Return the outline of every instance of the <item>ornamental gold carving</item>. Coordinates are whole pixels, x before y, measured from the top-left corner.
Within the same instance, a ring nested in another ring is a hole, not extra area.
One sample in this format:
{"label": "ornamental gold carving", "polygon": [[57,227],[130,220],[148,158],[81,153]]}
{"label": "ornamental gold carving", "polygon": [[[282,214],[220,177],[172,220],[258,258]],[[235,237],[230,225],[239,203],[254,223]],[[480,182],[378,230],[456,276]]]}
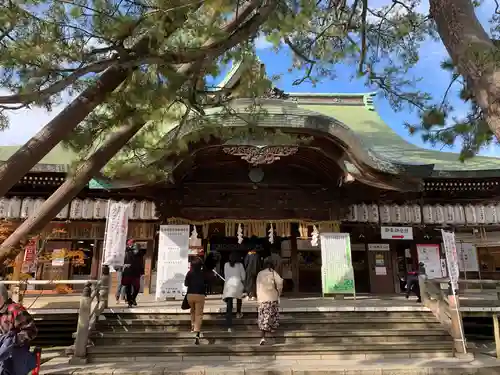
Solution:
{"label": "ornamental gold carving", "polygon": [[290,156],[298,152],[298,146],[232,146],[230,147],[224,147],[223,151],[227,154],[241,157],[241,159],[246,161],[250,164],[254,166],[270,164],[284,157]]}

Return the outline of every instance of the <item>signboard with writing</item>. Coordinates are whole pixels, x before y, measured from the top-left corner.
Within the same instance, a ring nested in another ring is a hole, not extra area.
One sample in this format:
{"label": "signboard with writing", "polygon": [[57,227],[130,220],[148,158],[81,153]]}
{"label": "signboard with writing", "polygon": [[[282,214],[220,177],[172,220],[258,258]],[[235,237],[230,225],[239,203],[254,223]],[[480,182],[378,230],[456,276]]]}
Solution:
{"label": "signboard with writing", "polygon": [[65,260],[65,250],[63,249],[54,249],[52,253],[52,267],[60,267],[64,266]]}
{"label": "signboard with writing", "polygon": [[322,265],[322,289],[323,295],[328,294],[355,294],[355,287],[354,272],[352,264],[352,260],[349,234],[343,233],[320,233]]}
{"label": "signboard with writing", "polygon": [[471,272],[479,272],[479,266],[476,246],[471,243],[467,243],[461,242],[457,245],[457,249],[459,256],[459,267],[460,271]]}
{"label": "signboard with writing", "polygon": [[36,241],[31,240],[27,245],[26,244],[25,250],[22,268],[21,272],[24,273],[31,273],[36,272],[36,260],[37,246]]}
{"label": "signboard with writing", "polygon": [[439,245],[431,244],[417,244],[416,247],[417,249],[418,261],[423,263],[425,268],[426,274],[429,279],[439,278],[443,277],[441,266],[440,251]]}
{"label": "signboard with writing", "polygon": [[382,226],[381,229],[381,238],[384,239],[409,240],[413,240],[413,228],[411,227],[392,227]]}
{"label": "signboard with writing", "polygon": [[390,245],[388,244],[368,244],[368,250],[371,251],[390,251]]}
{"label": "signboard with writing", "polygon": [[189,267],[188,259],[189,253],[189,225],[161,225],[159,233],[158,256],[156,286],[156,294],[155,296],[157,300],[163,300],[167,298],[182,298],[184,290],[184,280]]}
{"label": "signboard with writing", "polygon": [[104,242],[104,259],[103,264],[108,265],[114,268],[120,267],[124,265],[127,238],[128,226],[129,205],[127,203],[119,202],[110,202],[108,205],[108,210],[106,224],[106,230]]}
{"label": "signboard with writing", "polygon": [[448,273],[451,283],[454,294],[457,289],[458,291],[459,269],[459,262],[458,257],[455,240],[455,236],[453,232],[449,232],[441,229],[444,249],[446,258]]}

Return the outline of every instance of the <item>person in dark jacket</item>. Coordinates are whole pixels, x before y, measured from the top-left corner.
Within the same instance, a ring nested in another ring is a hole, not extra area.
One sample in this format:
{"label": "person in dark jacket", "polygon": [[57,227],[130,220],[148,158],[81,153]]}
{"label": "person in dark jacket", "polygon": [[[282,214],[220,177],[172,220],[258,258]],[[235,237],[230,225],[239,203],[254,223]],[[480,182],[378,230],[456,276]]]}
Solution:
{"label": "person in dark jacket", "polygon": [[186,275],[184,284],[187,288],[187,300],[190,306],[191,320],[191,329],[195,334],[195,344],[199,346],[200,340],[200,335],[203,319],[204,309],[206,294],[205,295],[207,281],[205,273],[203,269],[203,261],[198,256],[191,261],[191,267]]}
{"label": "person in dark jacket", "polygon": [[408,299],[410,295],[411,291],[412,292],[418,297],[417,302],[421,303],[421,297],[419,283],[419,272],[415,271],[413,272],[408,272],[407,279],[406,298]]}
{"label": "person in dark jacket", "polygon": [[245,271],[246,272],[245,279],[245,292],[247,293],[250,300],[256,300],[257,295],[256,290],[256,281],[258,273],[261,269],[260,264],[260,255],[254,250],[250,250],[247,254],[244,261]]}
{"label": "person in dark jacket", "polygon": [[125,286],[127,302],[129,307],[137,306],[137,295],[139,294],[141,277],[144,273],[144,264],[143,255],[134,240],[131,239],[127,242],[127,246],[124,264],[121,281],[121,285]]}

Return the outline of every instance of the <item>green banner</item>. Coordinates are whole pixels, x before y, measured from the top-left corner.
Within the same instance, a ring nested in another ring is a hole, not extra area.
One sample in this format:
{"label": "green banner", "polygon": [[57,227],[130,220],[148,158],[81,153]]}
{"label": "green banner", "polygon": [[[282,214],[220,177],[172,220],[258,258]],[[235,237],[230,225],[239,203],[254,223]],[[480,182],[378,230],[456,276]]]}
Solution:
{"label": "green banner", "polygon": [[354,272],[352,264],[351,248],[350,243],[350,238],[349,234],[343,233],[325,233],[320,235],[322,262],[322,287],[323,295],[328,294],[355,294],[355,287]]}

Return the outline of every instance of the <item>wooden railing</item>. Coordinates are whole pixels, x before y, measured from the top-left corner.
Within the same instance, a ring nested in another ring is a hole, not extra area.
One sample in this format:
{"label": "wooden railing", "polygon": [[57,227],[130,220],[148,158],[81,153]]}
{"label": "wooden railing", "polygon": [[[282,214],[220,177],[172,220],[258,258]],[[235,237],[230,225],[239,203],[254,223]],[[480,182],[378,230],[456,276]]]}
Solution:
{"label": "wooden railing", "polygon": [[462,317],[460,311],[459,299],[451,291],[448,280],[435,279],[431,280],[425,275],[419,275],[419,285],[423,304],[430,309],[440,322],[446,327],[453,339],[454,343],[454,350],[455,356],[459,357],[467,354],[467,346],[464,338],[463,323]]}

